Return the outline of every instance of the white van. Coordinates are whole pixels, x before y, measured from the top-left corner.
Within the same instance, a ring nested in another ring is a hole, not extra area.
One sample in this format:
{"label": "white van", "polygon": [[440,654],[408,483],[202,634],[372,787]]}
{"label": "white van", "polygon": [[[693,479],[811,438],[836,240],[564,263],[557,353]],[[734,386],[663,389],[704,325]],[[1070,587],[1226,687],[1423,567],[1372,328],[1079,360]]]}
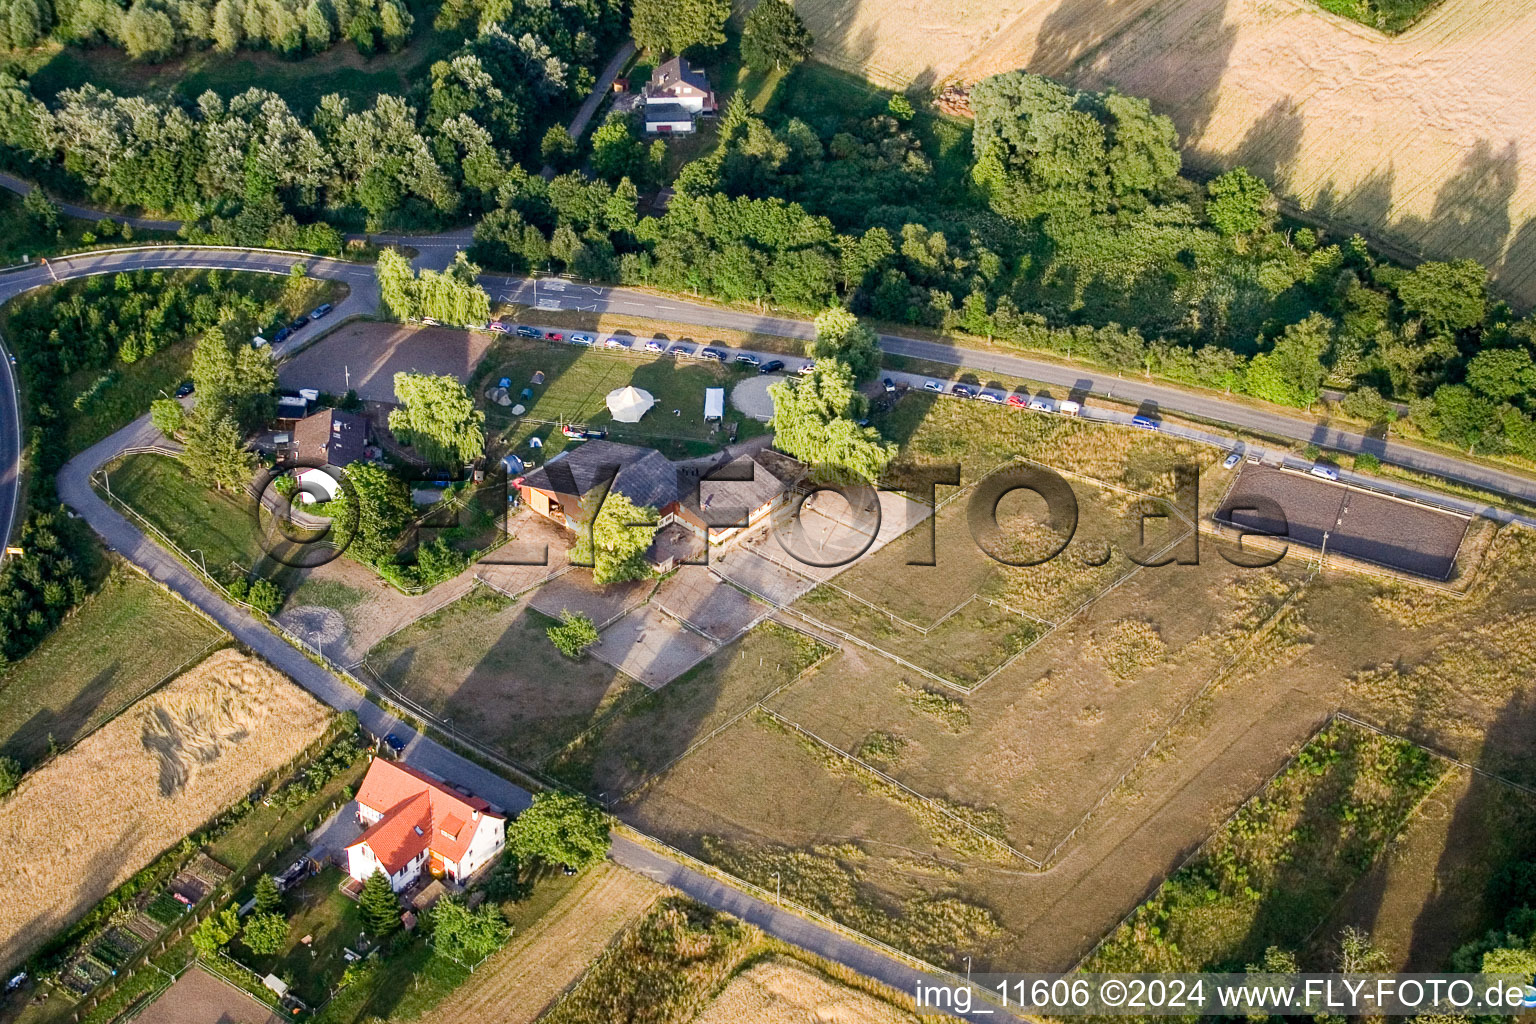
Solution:
{"label": "white van", "polygon": [[1325,480],[1334,481],[1339,481],[1339,470],[1335,467],[1326,463],[1318,462],[1313,465],[1310,470],[1311,475],[1318,477]]}
{"label": "white van", "polygon": [[1078,402],[1065,400],[1060,403],[1059,411],[1061,415],[1070,416],[1076,416],[1081,412],[1081,407]]}

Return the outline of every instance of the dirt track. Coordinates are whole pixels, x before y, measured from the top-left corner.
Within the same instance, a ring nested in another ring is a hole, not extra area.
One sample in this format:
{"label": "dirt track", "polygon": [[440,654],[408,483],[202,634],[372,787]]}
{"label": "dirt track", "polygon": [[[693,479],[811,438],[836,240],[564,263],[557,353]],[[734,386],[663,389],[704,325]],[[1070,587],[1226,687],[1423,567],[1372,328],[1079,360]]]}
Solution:
{"label": "dirt track", "polygon": [[[1276,181],[1282,193],[1332,224],[1354,226],[1415,254],[1475,257],[1493,268],[1502,288],[1526,302],[1536,302],[1536,206],[1536,0],[1449,0],[1409,31],[1393,38],[1327,13],[1305,0],[1041,0],[992,8],[1007,23],[993,30],[981,15],[939,0],[904,0],[904,18],[877,19],[878,6],[808,5],[807,21],[834,63],[869,68],[874,77],[922,82],[976,79],[1020,66],[1098,89],[1110,85],[1150,99],[1177,122],[1190,164],[1211,170],[1242,163]],[[948,17],[955,30],[932,35],[921,25]]]}

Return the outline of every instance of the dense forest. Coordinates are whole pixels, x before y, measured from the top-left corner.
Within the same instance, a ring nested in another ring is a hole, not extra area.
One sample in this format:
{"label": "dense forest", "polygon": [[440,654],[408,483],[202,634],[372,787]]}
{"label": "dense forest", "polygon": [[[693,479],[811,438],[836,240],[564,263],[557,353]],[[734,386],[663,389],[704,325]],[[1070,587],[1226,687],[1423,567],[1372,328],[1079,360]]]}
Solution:
{"label": "dense forest", "polygon": [[[121,96],[92,85],[63,91],[45,105],[15,74],[0,74],[0,144],[5,167],[46,181],[53,188],[110,205],[171,212],[201,223],[195,239],[291,246],[331,253],[340,247],[340,235],[326,222],[370,228],[442,225],[467,212],[494,205],[495,194],[519,159],[535,159],[544,130],[591,86],[593,66],[621,32],[618,0],[557,0],[507,9],[503,19],[471,26],[466,40],[406,96],[381,94],[359,109],[337,94],[323,97],[313,111],[296,110],[274,92],[253,88],[226,101],[209,91],[190,103]],[[462,5],[440,11],[439,18],[475,20],[478,8]]]}
{"label": "dense forest", "polygon": [[[683,167],[671,203],[661,216],[636,217],[631,179],[511,175],[498,192],[499,206],[477,225],[475,258],[486,266],[516,270],[553,265],[579,275],[813,312],[837,301],[884,321],[973,334],[1302,408],[1315,404],[1328,386],[1348,391],[1344,411],[1372,423],[1396,419],[1401,402],[1423,434],[1475,451],[1536,457],[1536,324],[1489,295],[1485,270],[1474,261],[1426,262],[1411,270],[1379,259],[1359,236],[1330,241],[1311,228],[1282,224],[1266,182],[1239,168],[1202,185],[1183,175],[1173,125],[1138,98],[1078,92],[1021,71],[988,79],[973,90],[973,150],[963,175],[936,166],[919,139],[908,105],[770,123],[734,100],[722,116],[718,150]],[[607,166],[645,169],[644,150],[632,127],[606,138]]]}

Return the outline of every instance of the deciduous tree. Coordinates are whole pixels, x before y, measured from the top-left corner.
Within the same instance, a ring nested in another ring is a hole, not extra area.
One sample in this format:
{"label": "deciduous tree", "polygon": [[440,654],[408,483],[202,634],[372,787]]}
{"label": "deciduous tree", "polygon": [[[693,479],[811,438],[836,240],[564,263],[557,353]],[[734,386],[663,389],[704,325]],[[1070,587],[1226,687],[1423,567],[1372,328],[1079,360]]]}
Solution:
{"label": "deciduous tree", "polygon": [[783,71],[800,64],[810,56],[814,43],[813,36],[788,0],[759,0],[747,18],[741,38],[741,50],[743,58],[750,67],[764,71],[772,69]]}
{"label": "deciduous tree", "polygon": [[538,858],[548,863],[561,864],[579,870],[601,861],[607,854],[610,843],[608,815],[583,796],[560,791],[546,791],[535,796],[531,805],[507,827],[507,849],[523,860]]}
{"label": "deciduous tree", "polygon": [[390,413],[389,427],[403,443],[411,445],[433,466],[449,467],[472,461],[484,452],[484,413],[476,409],[473,399],[459,380],[453,376],[400,372],[395,375],[395,395],[400,405]]}
{"label": "deciduous tree", "polygon": [[493,904],[487,903],[471,911],[459,897],[449,896],[438,901],[432,911],[432,945],[435,953],[466,965],[474,965],[500,948],[511,934],[511,930],[499,909]]}

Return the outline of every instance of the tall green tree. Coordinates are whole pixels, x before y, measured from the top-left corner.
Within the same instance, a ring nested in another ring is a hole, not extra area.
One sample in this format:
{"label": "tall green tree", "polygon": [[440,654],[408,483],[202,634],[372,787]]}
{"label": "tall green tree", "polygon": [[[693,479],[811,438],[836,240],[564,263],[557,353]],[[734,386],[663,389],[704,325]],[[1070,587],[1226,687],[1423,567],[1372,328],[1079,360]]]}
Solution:
{"label": "tall green tree", "polygon": [[785,71],[803,62],[810,56],[814,43],[814,38],[788,0],[759,0],[746,20],[741,39],[741,51],[743,58],[750,67],[761,71],[774,70]]}
{"label": "tall green tree", "polygon": [[1246,376],[1246,391],[1253,396],[1275,403],[1303,408],[1309,407],[1318,400],[1327,371],[1322,360],[1330,345],[1333,322],[1321,314],[1314,314],[1306,320],[1288,327],[1269,352],[1257,355],[1250,361]]}
{"label": "tall green tree", "polygon": [[1497,401],[1509,400],[1536,393],[1536,365],[1527,349],[1490,349],[1479,353],[1469,361],[1466,372],[1467,383],[1486,396]]}
{"label": "tall green tree", "polygon": [[398,320],[418,319],[420,315],[421,303],[416,277],[408,259],[396,249],[387,248],[382,250],[376,262],[375,273],[379,285],[381,302],[387,314]]}
{"label": "tall green tree", "polygon": [[844,363],[852,370],[856,383],[868,380],[878,372],[881,361],[881,352],[876,333],[844,307],[833,307],[817,315],[815,319],[816,338],[808,344],[808,354],[816,360],[831,359]]}
{"label": "tall green tree", "polygon": [[608,815],[583,796],[559,791],[546,791],[535,796],[531,805],[507,827],[507,849],[523,861],[536,858],[552,864],[561,864],[579,870],[601,861],[607,854],[610,843]]}
{"label": "tall green tree", "polygon": [[769,386],[774,405],[772,424],[775,447],[810,465],[818,480],[847,483],[872,483],[883,473],[895,451],[873,428],[859,426],[855,419],[862,415],[865,404],[855,388],[852,370],[843,362],[819,360],[813,372],[797,381],[781,381]]}
{"label": "tall green tree", "polygon": [[233,906],[227,906],[220,911],[209,916],[193,931],[191,938],[194,948],[204,957],[215,957],[221,948],[234,939],[241,929],[236,910]]}
{"label": "tall green tree", "polygon": [[554,646],[567,657],[576,660],[580,658],[584,651],[599,640],[599,632],[589,616],[566,609],[562,611],[560,621],[546,628],[546,634]]}
{"label": "tall green tree", "polygon": [[1245,168],[1237,167],[1213,179],[1208,185],[1205,209],[1207,219],[1217,232],[1226,236],[1250,234],[1270,225],[1275,217],[1275,200],[1266,183]]}
{"label": "tall green tree", "polygon": [[631,7],[631,34],[640,47],[654,55],[680,54],[694,47],[713,48],[725,42],[724,28],[731,12],[730,0],[633,0]]}
{"label": "tall green tree", "polygon": [[238,492],[251,480],[257,461],[255,453],[246,447],[243,433],[231,416],[210,417],[199,412],[193,419],[187,434],[181,461],[193,478],[203,484],[226,492]]}
{"label": "tall green tree", "polygon": [[658,530],[659,514],[657,509],[646,506],[636,506],[627,496],[611,490],[592,519],[590,530],[580,530],[571,558],[578,564],[593,564],[593,580],[604,585],[648,578],[652,575],[652,570],[645,557]]}
{"label": "tall green tree", "polygon": [[1402,277],[1397,286],[1398,297],[1408,315],[1421,319],[1427,329],[1433,333],[1446,334],[1475,327],[1483,321],[1487,307],[1487,270],[1474,260],[1464,259],[1447,263],[1432,261],[1424,262]]}
{"label": "tall green tree", "polygon": [[366,463],[354,463],[345,470],[352,489],[346,500],[357,502],[355,532],[348,550],[356,557],[367,563],[393,562],[399,535],[416,514],[408,485],[399,476],[385,468]]}
{"label": "tall green tree", "polygon": [[476,409],[472,398],[459,380],[453,376],[400,372],[395,375],[395,395],[400,405],[389,414],[389,429],[404,443],[411,445],[433,466],[450,467],[471,461],[484,453],[484,413]]}
{"label": "tall green tree", "polygon": [[162,434],[168,438],[173,438],[182,430],[186,418],[185,411],[180,402],[174,399],[158,399],[151,403],[151,421]]}
{"label": "tall green tree", "polygon": [[390,885],[388,877],[381,871],[375,871],[365,882],[358,900],[361,919],[366,931],[377,939],[388,935],[400,927],[400,901]]}
{"label": "tall green tree", "polygon": [[257,880],[254,891],[254,910],[259,913],[274,914],[281,913],[284,905],[282,895],[274,879],[269,874],[262,874]]}
{"label": "tall green tree", "polygon": [[511,929],[495,904],[487,903],[474,910],[469,909],[458,896],[450,896],[437,901],[431,913],[433,950],[436,955],[444,956],[466,965],[474,965],[500,948],[510,936]]}
{"label": "tall green tree", "polygon": [[286,944],[290,929],[290,922],[280,913],[258,911],[251,914],[244,927],[241,938],[246,947],[259,956],[266,956],[278,953]]}

